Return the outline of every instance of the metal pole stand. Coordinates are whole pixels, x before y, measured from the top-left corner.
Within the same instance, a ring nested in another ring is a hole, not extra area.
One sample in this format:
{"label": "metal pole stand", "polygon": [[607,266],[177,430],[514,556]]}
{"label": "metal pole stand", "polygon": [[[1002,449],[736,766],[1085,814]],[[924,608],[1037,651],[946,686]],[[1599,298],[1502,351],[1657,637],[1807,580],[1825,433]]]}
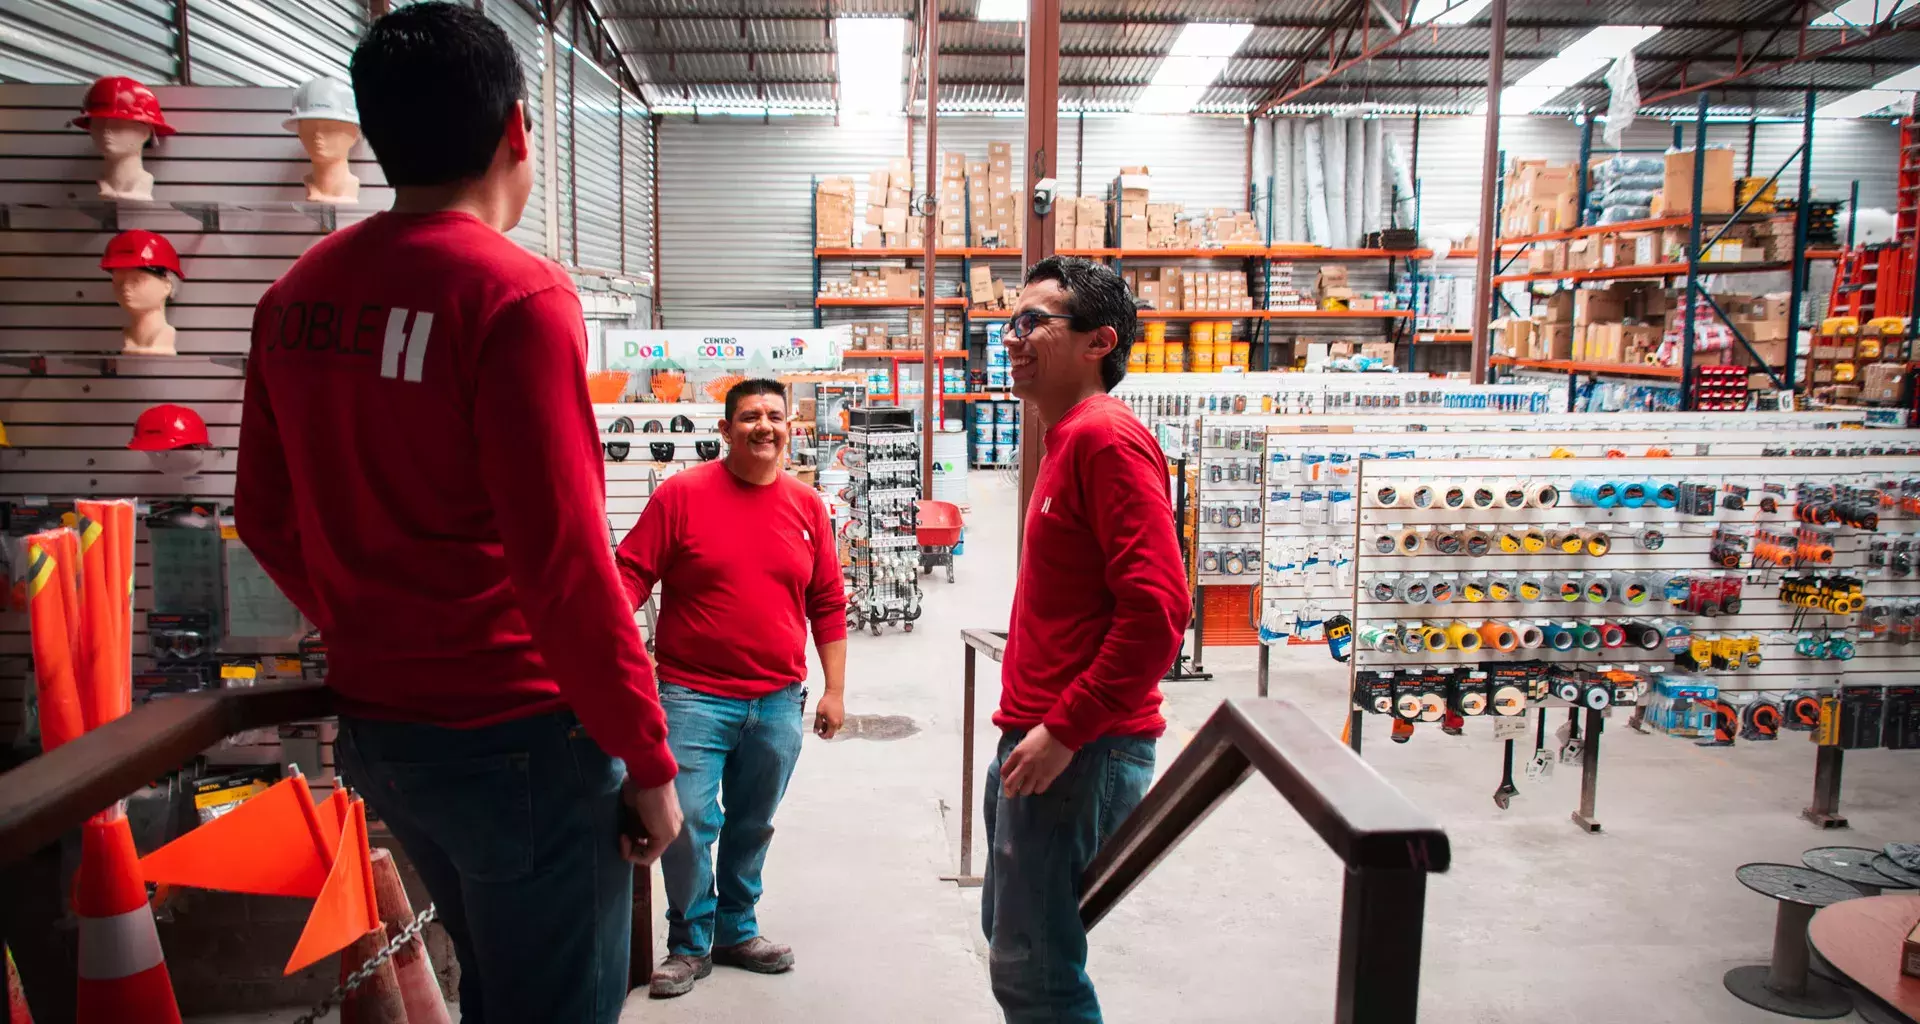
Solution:
{"label": "metal pole stand", "polygon": [[1004,657],[1006,633],[980,629],[963,630],[964,672],[962,722],[960,825],[958,873],[941,875],[941,880],[953,882],[962,887],[980,887],[984,878],[973,871],[974,758],[976,722],[977,654],[983,651],[997,663]]}
{"label": "metal pole stand", "polygon": [[1832,1019],[1852,1012],[1854,1000],[1844,988],[1809,974],[1810,947],[1807,928],[1817,909],[1861,895],[1845,882],[1810,869],[1791,865],[1761,863],[1744,865],[1735,874],[1747,887],[1779,901],[1770,964],[1735,967],[1722,978],[1728,991],[1745,1002],[1775,1013],[1807,1019]]}
{"label": "metal pole stand", "polygon": [[1586,733],[1581,753],[1581,770],[1580,807],[1571,816],[1573,821],[1588,833],[1598,833],[1603,829],[1596,817],[1596,806],[1601,735],[1604,721],[1602,712],[1587,708],[1586,715]]}
{"label": "metal pole stand", "polygon": [[1257,695],[1262,698],[1269,697],[1270,647],[1263,641],[1259,647],[1257,665]]}
{"label": "metal pole stand", "polygon": [[1844,748],[1823,745],[1816,748],[1816,770],[1812,803],[1803,811],[1802,817],[1824,829],[1849,828],[1848,819],[1839,812],[1844,759]]}

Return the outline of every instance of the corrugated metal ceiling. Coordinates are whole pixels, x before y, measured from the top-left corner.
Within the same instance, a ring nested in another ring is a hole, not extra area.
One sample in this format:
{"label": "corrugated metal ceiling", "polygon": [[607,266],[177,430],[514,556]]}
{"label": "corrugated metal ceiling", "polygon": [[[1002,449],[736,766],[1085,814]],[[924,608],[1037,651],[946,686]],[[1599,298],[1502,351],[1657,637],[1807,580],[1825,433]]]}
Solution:
{"label": "corrugated metal ceiling", "polygon": [[[853,16],[917,17],[919,0],[591,0],[649,100],[671,108],[832,110],[834,103],[833,17]],[[1124,110],[1156,71],[1183,24],[1192,21],[1249,21],[1257,27],[1201,103],[1205,112],[1244,113],[1288,92],[1281,83],[1319,77],[1327,70],[1330,41],[1346,61],[1392,36],[1376,14],[1363,37],[1333,26],[1351,22],[1358,0],[1062,0],[1061,98],[1065,109]],[[1507,48],[1510,83],[1599,24],[1663,24],[1669,28],[1637,49],[1643,96],[1652,96],[1732,73],[1735,59],[1768,45],[1761,65],[1791,58],[1804,34],[1786,22],[1800,9],[1794,0],[1702,0],[1679,6],[1663,0],[1512,0]],[[1483,14],[1477,24],[1419,29],[1377,57],[1287,100],[1290,107],[1365,102],[1440,108],[1472,106],[1474,85],[1486,81],[1490,33]],[[1711,103],[1785,115],[1797,111],[1807,86],[1827,92],[1861,89],[1920,62],[1920,33],[1900,32],[1861,44],[1859,32],[1815,29],[1804,32],[1807,53],[1851,40],[1845,53],[1754,75],[1712,93]],[[957,110],[1018,110],[1023,98],[1022,25],[972,20],[977,0],[942,0],[942,107]],[[1606,103],[1597,79],[1560,96],[1549,109],[1569,112]]]}

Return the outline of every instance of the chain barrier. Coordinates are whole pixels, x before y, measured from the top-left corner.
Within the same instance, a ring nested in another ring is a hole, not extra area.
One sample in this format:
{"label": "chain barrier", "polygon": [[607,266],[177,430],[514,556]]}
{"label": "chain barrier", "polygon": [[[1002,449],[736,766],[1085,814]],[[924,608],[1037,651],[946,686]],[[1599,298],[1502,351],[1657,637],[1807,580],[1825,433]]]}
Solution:
{"label": "chain barrier", "polygon": [[437,916],[437,907],[430,903],[427,908],[416,916],[413,922],[401,930],[383,947],[366,960],[364,964],[345,979],[307,1013],[294,1019],[293,1024],[315,1024],[374,975],[379,967],[420,934]]}

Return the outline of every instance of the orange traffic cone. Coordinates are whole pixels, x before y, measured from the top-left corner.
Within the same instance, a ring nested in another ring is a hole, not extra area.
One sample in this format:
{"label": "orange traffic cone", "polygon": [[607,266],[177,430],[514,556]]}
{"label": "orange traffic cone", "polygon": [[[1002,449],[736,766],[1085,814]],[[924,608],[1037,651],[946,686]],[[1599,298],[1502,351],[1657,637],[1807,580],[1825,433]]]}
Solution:
{"label": "orange traffic cone", "polygon": [[[424,941],[418,935],[394,953],[392,960],[404,1001],[409,1024],[452,1024],[450,1014],[444,1000]],[[385,936],[390,941],[413,923],[415,917],[390,851],[384,848],[372,851],[373,883],[379,915],[385,926]]]}
{"label": "orange traffic cone", "polygon": [[105,821],[91,820],[82,827],[82,859],[75,880],[73,908],[79,919],[77,1021],[81,1024],[177,1024],[181,1021],[143,882],[130,826],[123,815]]}
{"label": "orange traffic cone", "polygon": [[[340,1007],[340,1024],[409,1024],[408,1008],[397,978],[395,966],[396,955],[377,966],[373,974],[358,988],[342,1000]],[[388,938],[385,930],[377,928],[369,931],[342,950],[339,965],[339,980],[343,982],[386,945]]]}
{"label": "orange traffic cone", "polygon": [[3,955],[5,960],[8,1007],[10,1024],[33,1024],[31,1013],[17,972],[9,951]]}

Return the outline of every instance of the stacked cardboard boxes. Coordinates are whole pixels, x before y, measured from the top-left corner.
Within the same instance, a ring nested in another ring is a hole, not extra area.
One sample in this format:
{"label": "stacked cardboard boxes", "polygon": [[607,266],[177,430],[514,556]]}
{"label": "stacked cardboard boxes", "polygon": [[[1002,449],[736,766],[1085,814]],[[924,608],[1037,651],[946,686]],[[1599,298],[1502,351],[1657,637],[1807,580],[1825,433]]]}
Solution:
{"label": "stacked cardboard boxes", "polygon": [[[1695,159],[1694,149],[1687,149],[1665,154],[1663,187],[1652,206],[1653,216],[1672,216],[1688,214],[1692,208],[1692,193]],[[1730,214],[1735,208],[1735,189],[1733,169],[1733,149],[1723,146],[1707,148],[1703,175],[1701,210],[1707,214]]]}
{"label": "stacked cardboard boxes", "polygon": [[1123,276],[1136,299],[1157,310],[1216,311],[1241,311],[1253,308],[1248,288],[1248,274],[1238,271],[1193,271],[1172,267],[1159,267],[1125,271]]}
{"label": "stacked cardboard boxes", "polygon": [[911,167],[905,158],[895,158],[885,167],[869,172],[865,224],[871,229],[862,236],[862,248],[910,248],[924,245],[924,219],[910,216],[910,201],[913,185]]}
{"label": "stacked cardboard boxes", "polygon": [[943,249],[963,248],[968,244],[967,219],[967,183],[965,154],[949,151],[940,154],[936,211],[936,246]]}
{"label": "stacked cardboard boxes", "polygon": [[1089,250],[1103,248],[1106,242],[1106,205],[1104,201],[1093,197],[1066,197],[1056,199],[1053,213],[1055,228],[1055,250]]}
{"label": "stacked cardboard boxes", "polygon": [[1011,308],[1018,294],[1019,286],[1017,282],[994,278],[990,267],[980,263],[973,263],[969,269],[968,292],[971,307],[977,310],[1001,310]]}
{"label": "stacked cardboard boxes", "polygon": [[1011,142],[989,142],[988,159],[983,162],[973,162],[967,165],[967,194],[973,232],[972,245],[984,247],[1019,248],[1025,209],[1013,191],[1012,146]]}
{"label": "stacked cardboard boxes", "polygon": [[[1118,205],[1115,223],[1114,244],[1121,249],[1140,249],[1149,247],[1150,220],[1148,208],[1151,180],[1148,167],[1143,166],[1121,167],[1109,190],[1109,198]],[[1171,214],[1163,210],[1161,214],[1167,227],[1171,228]]]}
{"label": "stacked cardboard boxes", "polygon": [[921,293],[922,274],[918,270],[901,267],[883,267],[874,271],[852,270],[846,280],[822,280],[820,298],[898,299],[919,297]]}
{"label": "stacked cardboard boxes", "polygon": [[854,180],[848,177],[828,177],[820,180],[816,186],[815,207],[816,247],[853,247]]}
{"label": "stacked cardboard boxes", "polygon": [[[960,317],[936,310],[934,327],[936,351],[954,351],[965,349]],[[921,315],[916,313],[909,316],[907,334],[894,340],[894,348],[919,351],[924,348],[924,327]]]}
{"label": "stacked cardboard boxes", "polygon": [[1552,164],[1544,160],[1520,160],[1509,170],[1505,184],[1505,204],[1502,208],[1500,234],[1504,236],[1530,235],[1569,229],[1575,226],[1578,216],[1578,166],[1571,164]]}

